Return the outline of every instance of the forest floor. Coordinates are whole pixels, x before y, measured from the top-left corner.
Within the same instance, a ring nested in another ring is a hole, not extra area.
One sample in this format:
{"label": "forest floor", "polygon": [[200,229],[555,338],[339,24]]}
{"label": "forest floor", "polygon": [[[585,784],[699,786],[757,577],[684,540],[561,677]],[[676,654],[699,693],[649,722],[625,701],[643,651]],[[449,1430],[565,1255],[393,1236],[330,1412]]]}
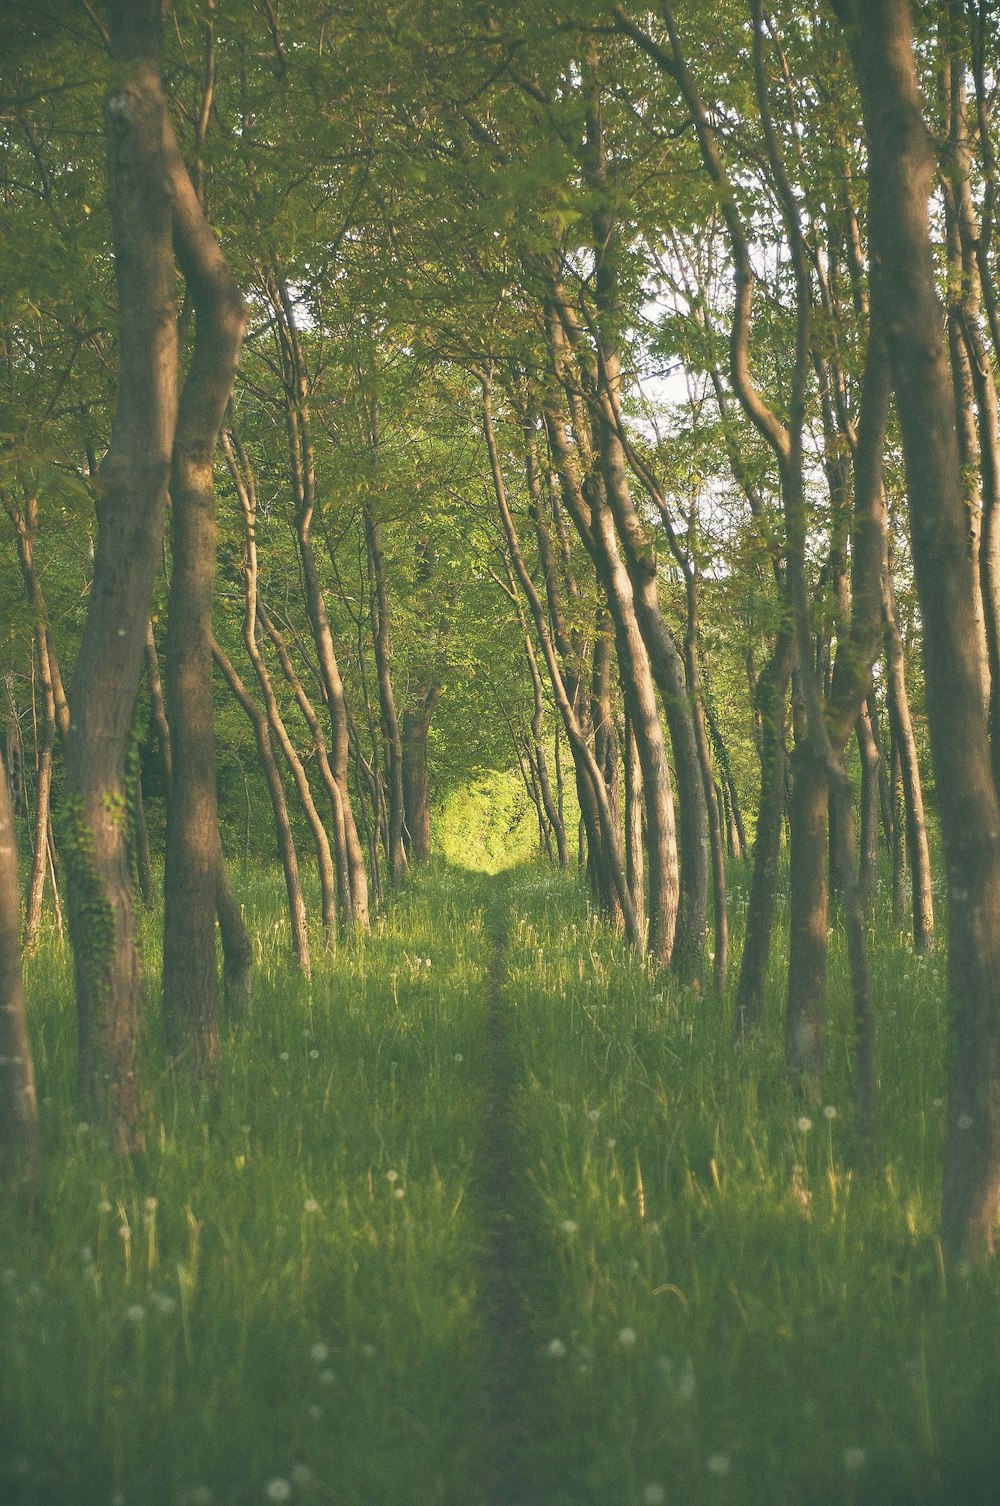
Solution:
{"label": "forest floor", "polygon": [[[67,955],[52,937],[27,969],[47,1154],[44,1212],[31,1228],[0,1209],[0,1501],[5,1506],[203,1506],[289,1500],[361,1506],[833,1506],[995,1503],[1000,1472],[1000,1280],[996,1271],[945,1273],[935,1235],[943,1125],[943,959],[916,959],[884,924],[873,931],[873,971],[879,998],[883,1139],[876,1168],[865,1169],[851,1122],[849,997],[839,949],[831,963],[830,1069],[822,1100],[807,1106],[790,1094],[781,1066],[782,946],[776,947],[767,1033],[751,1050],[733,1047],[726,1000],[675,987],[594,921],[577,884],[535,867],[491,877],[438,867],[412,881],[370,938],[318,959],[311,985],[292,973],[277,881],[261,878],[248,900],[259,953],[253,1017],[228,1023],[218,1094],[203,1098],[165,1067],[152,1020],[146,1044],[149,1145],[129,1164],[118,1163],[73,1108],[74,1034]],[[734,874],[734,918],[745,902]],[[148,967],[157,970],[152,915]]]}

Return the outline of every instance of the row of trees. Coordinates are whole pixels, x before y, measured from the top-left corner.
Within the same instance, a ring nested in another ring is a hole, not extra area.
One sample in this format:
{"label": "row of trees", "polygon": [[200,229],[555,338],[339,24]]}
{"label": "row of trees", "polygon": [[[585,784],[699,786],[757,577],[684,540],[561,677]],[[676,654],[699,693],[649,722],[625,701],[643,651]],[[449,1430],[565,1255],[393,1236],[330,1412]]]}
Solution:
{"label": "row of trees", "polygon": [[[933,903],[920,771],[906,675],[915,580],[949,904],[953,1049],[943,1225],[952,1251],[991,1250],[1000,1194],[1000,912],[996,744],[1000,603],[993,105],[996,22],[981,0],[946,0],[922,9],[917,47],[908,0],[837,0],[836,4],[615,5],[391,8],[177,7],[165,60],[158,2],[21,21],[6,115],[5,202],[12,233],[2,489],[26,593],[38,725],[29,928],[51,866],[48,812],[53,767],[64,783],[61,853],[76,966],[82,1098],[124,1150],[142,1133],[135,1058],[142,990],[133,907],[132,858],[145,850],[134,719],[143,675],[166,797],[163,1015],[168,1049],[210,1079],[217,1057],[216,916],[233,1000],[246,999],[250,951],[218,838],[214,701],[225,686],[250,726],[274,816],[298,965],[310,967],[298,851],[304,833],[315,849],[323,931],[367,927],[373,905],[429,847],[429,727],[437,714],[441,757],[492,757],[508,735],[553,860],[571,862],[573,812],[595,900],[628,939],[688,983],[701,984],[710,918],[714,988],[728,973],[727,857],[749,860],[742,810],[757,807],[747,927],[735,991],[735,1033],[750,1040],[761,1026],[785,818],[791,869],[786,1054],[790,1074],[810,1094],[823,1076],[830,869],[847,935],[855,1013],[857,1117],[864,1141],[877,1143],[875,1012],[866,954],[881,827],[892,858],[894,913],[902,918],[908,867],[914,945],[933,944]],[[115,64],[105,104],[108,218],[98,201],[92,113],[102,46]],[[99,502],[93,561],[65,560],[53,523]],[[165,639],[152,626],[167,505],[170,563]],[[106,329],[112,244],[121,324],[116,346]],[[216,486],[222,496],[222,580],[216,585]],[[59,674],[68,639],[76,658],[68,695]],[[78,645],[73,628],[79,582],[88,594]],[[846,760],[858,748],[860,797]]]}

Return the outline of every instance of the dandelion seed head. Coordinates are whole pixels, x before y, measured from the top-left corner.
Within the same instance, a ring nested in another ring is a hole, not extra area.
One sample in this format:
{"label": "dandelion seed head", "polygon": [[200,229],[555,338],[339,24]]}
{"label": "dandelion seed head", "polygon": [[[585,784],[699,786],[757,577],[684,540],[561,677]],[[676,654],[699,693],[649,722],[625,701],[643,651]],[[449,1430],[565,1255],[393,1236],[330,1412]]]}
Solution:
{"label": "dandelion seed head", "polygon": [[319,1364],[323,1364],[329,1357],[329,1350],[327,1345],[321,1342],[317,1342],[312,1345],[310,1352],[310,1356],[313,1362]]}
{"label": "dandelion seed head", "polygon": [[399,1178],[399,1173],[396,1169],[391,1169],[386,1172],[386,1179],[391,1184],[395,1183]]}
{"label": "dandelion seed head", "polygon": [[547,1346],[547,1353],[550,1358],[555,1359],[562,1359],[566,1353],[566,1347],[563,1341],[557,1337],[550,1340]]}
{"label": "dandelion seed head", "polygon": [[464,1060],[462,1052],[457,1052],[454,1056],[454,1060],[457,1064],[461,1064]]}
{"label": "dandelion seed head", "polygon": [[731,1461],[725,1453],[713,1453],[706,1462],[706,1467],[709,1473],[719,1478],[727,1476],[731,1468]]}
{"label": "dandelion seed head", "polygon": [[316,1214],[319,1210],[319,1203],[312,1197],[307,1197],[304,1201],[303,1206],[304,1212],[308,1214]]}
{"label": "dandelion seed head", "polygon": [[139,1324],[143,1322],[146,1316],[146,1312],[145,1307],[141,1304],[134,1304],[126,1309],[125,1314],[126,1319],[132,1323]]}
{"label": "dandelion seed head", "polygon": [[158,1199],[154,1196],[148,1196],[145,1200],[145,1210],[149,1215],[155,1212],[158,1206]]}
{"label": "dandelion seed head", "polygon": [[102,1199],[97,1205],[97,1211],[102,1214],[109,1214],[112,1210],[112,1204],[106,1199]]}
{"label": "dandelion seed head", "polygon": [[802,1115],[797,1119],[796,1124],[797,1129],[803,1134],[809,1133],[813,1127],[811,1119],[807,1115]]}
{"label": "dandelion seed head", "polygon": [[650,1483],[644,1488],[643,1495],[643,1500],[644,1506],[664,1506],[666,1499],[666,1493],[662,1485],[655,1483]]}
{"label": "dandelion seed head", "polygon": [[307,1414],[311,1420],[316,1421],[320,1420],[322,1416],[322,1410],[318,1404],[314,1403],[310,1403],[307,1408]]}
{"label": "dandelion seed head", "polygon": [[828,1121],[832,1121],[838,1117],[838,1111],[835,1105],[828,1104],[823,1107],[823,1115]]}
{"label": "dandelion seed head", "polygon": [[161,1314],[168,1315],[176,1310],[177,1304],[176,1300],[173,1296],[161,1292],[155,1291],[150,1295],[150,1300]]}
{"label": "dandelion seed head", "polygon": [[576,1221],[572,1219],[565,1219],[562,1224],[562,1230],[569,1236],[574,1236],[578,1231],[578,1225]]}
{"label": "dandelion seed head", "polygon": [[287,1062],[289,1059],[289,1055],[288,1051],[282,1051],[279,1055],[279,1059],[283,1062]]}
{"label": "dandelion seed head", "polygon": [[312,1048],[309,1052],[309,1056],[311,1060],[318,1060],[320,1054],[318,1048]]}
{"label": "dandelion seed head", "polygon": [[632,1327],[626,1326],[620,1329],[618,1333],[618,1342],[621,1347],[625,1348],[629,1348],[635,1345],[637,1338],[636,1330]]}
{"label": "dandelion seed head", "polygon": [[600,1116],[600,1110],[595,1108],[589,1111],[587,1117],[592,1124],[596,1124],[599,1120]]}
{"label": "dandelion seed head", "polygon": [[126,1223],[122,1223],[119,1227],[117,1233],[122,1240],[130,1240],[131,1232],[130,1226]]}
{"label": "dandelion seed head", "polygon": [[973,1126],[973,1117],[968,1114],[961,1114],[957,1120],[957,1126],[960,1131],[968,1131]]}
{"label": "dandelion seed head", "polygon": [[393,1190],[393,1197],[398,1200],[402,1199],[406,1196],[405,1188],[397,1185]]}
{"label": "dandelion seed head", "polygon": [[291,1482],[283,1478],[277,1477],[269,1481],[266,1488],[266,1495],[269,1502],[280,1503],[288,1501],[292,1494],[292,1487]]}
{"label": "dandelion seed head", "polygon": [[292,1468],[290,1472],[291,1481],[295,1486],[304,1487],[312,1483],[314,1476],[309,1466],[303,1463],[296,1463]]}
{"label": "dandelion seed head", "polygon": [[334,1381],[335,1377],[333,1371],[329,1369],[324,1369],[319,1373],[318,1378],[319,1383],[325,1386],[331,1385]]}
{"label": "dandelion seed head", "polygon": [[842,1456],[844,1468],[850,1473],[855,1473],[863,1469],[866,1462],[866,1452],[864,1448],[859,1446],[852,1446],[845,1449]]}
{"label": "dandelion seed head", "polygon": [[94,1258],[92,1248],[89,1244],[85,1244],[81,1249],[81,1259],[84,1264],[91,1264]]}

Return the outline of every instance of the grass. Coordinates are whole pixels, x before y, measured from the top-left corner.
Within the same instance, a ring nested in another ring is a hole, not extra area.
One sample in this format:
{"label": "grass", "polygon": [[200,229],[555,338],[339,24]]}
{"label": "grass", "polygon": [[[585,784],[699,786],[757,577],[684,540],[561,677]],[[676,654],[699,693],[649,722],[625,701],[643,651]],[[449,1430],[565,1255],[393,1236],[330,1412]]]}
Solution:
{"label": "grass", "polygon": [[[30,962],[29,987],[45,1137],[45,1214],[31,1229],[0,1208],[0,1499],[12,1506],[250,1503],[284,1498],[359,1506],[475,1506],[486,1499],[490,1380],[498,1345],[484,1300],[483,1114],[492,1070],[486,1040],[487,978],[502,987],[512,1116],[523,1313],[510,1339],[530,1350],[518,1411],[519,1481],[544,1506],[783,1506],[994,1502],[1000,1450],[993,1431],[1000,1395],[1000,1286],[995,1269],[945,1275],[935,1239],[943,1124],[943,957],[916,960],[884,926],[875,933],[872,960],[880,1005],[883,1141],[877,1168],[863,1167],[852,1125],[846,964],[835,941],[831,965],[830,1067],[823,1102],[805,1109],[785,1084],[780,1052],[781,945],[776,946],[765,1037],[749,1051],[732,1047],[727,1004],[660,978],[593,920],[575,883],[531,866],[491,877],[438,868],[418,877],[370,940],[316,958],[311,986],[291,974],[277,880],[259,877],[247,903],[259,939],[254,1018],[226,1035],[219,1099],[201,1102],[170,1073],[149,1076],[149,1148],[129,1166],[115,1161],[72,1108],[73,1030],[67,957],[52,941]],[[146,1060],[160,1060],[152,1028]]]}

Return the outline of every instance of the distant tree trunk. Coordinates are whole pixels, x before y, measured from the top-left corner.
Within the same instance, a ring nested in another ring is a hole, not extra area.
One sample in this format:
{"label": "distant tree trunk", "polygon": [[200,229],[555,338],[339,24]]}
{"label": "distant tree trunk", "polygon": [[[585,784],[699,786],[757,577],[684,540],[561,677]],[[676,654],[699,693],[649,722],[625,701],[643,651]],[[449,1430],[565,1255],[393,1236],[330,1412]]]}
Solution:
{"label": "distant tree trunk", "polygon": [[271,800],[277,840],[286,886],[293,949],[299,968],[306,977],[310,977],[311,969],[306,908],[301,883],[297,854],[288,814],[286,797],[280,771],[274,756],[267,719],[254,702],[234,667],[217,644],[213,642],[213,656],[237,702],[250,722],[253,729],[259,757]]}
{"label": "distant tree trunk", "polygon": [[440,685],[429,684],[417,688],[414,705],[404,711],[402,726],[402,774],[407,852],[410,858],[417,863],[427,862],[431,854],[431,837],[428,750],[429,731],[434,710],[441,692]]}
{"label": "distant tree trunk", "polygon": [[892,911],[894,924],[901,927],[905,924],[908,906],[908,894],[906,882],[906,809],[900,753],[896,740],[890,729],[891,782],[890,787],[893,814],[892,837]]}
{"label": "distant tree trunk", "polygon": [[336,934],[337,881],[329,840],[313,799],[306,771],[285,725],[267,666],[258,642],[258,566],[256,540],[257,499],[254,479],[238,437],[231,431],[223,436],[223,448],[243,514],[244,532],[243,568],[245,591],[243,640],[260,688],[269,729],[277,741],[290,772],[314,840],[321,891],[321,912],[327,946],[332,947]]}
{"label": "distant tree trunk", "polygon": [[41,1177],[41,1152],[34,1075],[23,985],[20,940],[20,890],[18,874],[15,824],[6,770],[0,759],[0,1186],[21,1191],[32,1199]]}
{"label": "distant tree trunk", "polygon": [[949,888],[948,979],[953,1008],[942,1213],[942,1236],[949,1256],[974,1257],[994,1252],[1000,1199],[1000,813],[983,702],[962,483],[942,310],[936,286],[928,206],[937,166],[922,114],[909,0],[867,0],[859,6],[840,0],[859,80],[869,152],[869,227],[873,273],[872,303],[881,309],[887,334],[905,463],[914,561],[923,623],[928,716]]}
{"label": "distant tree trunk", "polygon": [[900,764],[904,797],[906,841],[911,873],[913,929],[914,948],[920,953],[931,950],[934,942],[934,906],[929,846],[927,837],[919,763],[906,686],[904,651],[897,621],[891,576],[887,572],[883,599],[887,676],[887,702],[892,739]]}
{"label": "distant tree trunk", "polygon": [[168,127],[168,163],[173,201],[173,240],[195,315],[195,347],[179,402],[170,483],[172,506],[172,562],[166,656],[166,699],[172,735],[173,773],[168,796],[164,874],[163,1005],[166,1042],[171,1055],[188,1054],[196,1078],[215,1075],[219,1050],[215,920],[220,854],[212,696],[212,615],[217,545],[214,467],[219,432],[230,396],[247,317],[245,305]]}
{"label": "distant tree trunk", "polygon": [[164,149],[166,120],[160,76],[161,0],[112,0],[108,9],[116,76],[106,98],[109,198],[114,236],[120,323],[120,385],[111,446],[98,478],[98,534],[88,612],[69,696],[70,724],[67,740],[64,853],[79,1027],[79,1078],[84,1112],[108,1130],[116,1150],[128,1152],[141,1141],[137,1061],[142,982],[127,837],[125,760],[141,670],[144,635],[160,553],[177,403],[177,334],[168,167]]}
{"label": "distant tree trunk", "polygon": [[792,760],[792,788],[789,812],[790,838],[790,936],[785,1043],[786,1062],[793,1078],[801,1084],[818,1084],[825,1066],[824,1030],[827,968],[828,886],[828,825],[829,783],[826,770],[813,753],[807,738],[797,740]]}
{"label": "distant tree trunk", "polygon": [[786,758],[786,706],[789,680],[794,656],[790,632],[780,634],[771,656],[758,680],[755,697],[761,730],[761,787],[745,937],[735,1004],[734,1032],[738,1041],[757,1034],[763,1018],[766,982],[777,892],[781,837],[785,808]]}
{"label": "distant tree trunk", "polygon": [[626,712],[624,726],[623,757],[625,797],[625,837],[626,877],[634,908],[641,928],[645,927],[645,889],[644,876],[642,775],[637,748],[630,720]]}
{"label": "distant tree trunk", "polygon": [[311,531],[317,504],[315,467],[312,443],[308,374],[302,352],[292,298],[285,280],[276,272],[268,282],[283,362],[287,422],[295,507],[294,528],[302,571],[306,609],[315,646],[331,731],[330,762],[338,787],[342,822],[335,835],[343,837],[344,848],[338,851],[338,865],[347,869],[351,901],[344,920],[363,932],[370,928],[368,882],[365,859],[352,808],[348,779],[350,744],[347,705],[325,599],[316,565]]}
{"label": "distant tree trunk", "polygon": [[856,737],[861,764],[861,810],[859,856],[859,878],[861,902],[865,915],[870,917],[874,914],[877,896],[879,808],[879,774],[881,761],[867,704],[862,709],[856,724]]}
{"label": "distant tree trunk", "polygon": [[404,839],[405,810],[403,764],[403,742],[392,681],[387,581],[378,520],[369,507],[364,512],[365,531],[374,587],[372,605],[373,645],[377,670],[380,712],[386,751],[387,775],[387,834],[386,850],[390,881],[394,888],[398,888],[405,872],[406,854]]}

